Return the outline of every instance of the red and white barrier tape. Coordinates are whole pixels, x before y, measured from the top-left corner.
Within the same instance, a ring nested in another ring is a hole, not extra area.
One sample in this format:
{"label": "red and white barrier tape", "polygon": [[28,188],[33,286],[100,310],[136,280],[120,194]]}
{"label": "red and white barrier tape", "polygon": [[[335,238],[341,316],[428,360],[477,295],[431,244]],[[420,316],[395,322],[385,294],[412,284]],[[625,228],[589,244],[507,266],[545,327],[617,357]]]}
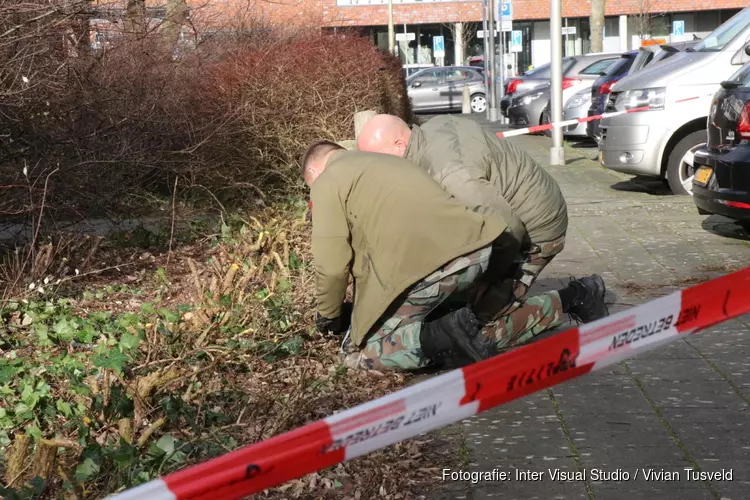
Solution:
{"label": "red and white barrier tape", "polygon": [[[609,113],[582,118],[573,119],[559,122],[541,125],[497,133],[496,135],[501,138],[506,138],[516,136],[541,132],[555,128],[560,128],[601,119],[613,117],[636,112],[646,111],[650,109],[648,105],[641,107],[628,110]],[[674,102],[679,103],[700,99],[698,97],[692,97],[691,98],[681,99]]]}
{"label": "red and white barrier tape", "polygon": [[636,112],[645,111],[650,108],[646,106],[628,110],[609,113],[582,118],[573,119],[559,122],[529,127],[521,129],[517,129],[504,132],[497,133],[497,136],[501,138],[505,138],[522,135],[546,131],[555,128],[560,128],[587,122]]}
{"label": "red and white barrier tape", "polygon": [[114,496],[112,500],[152,499],[159,500],[238,499],[437,428],[453,423],[499,405],[613,364],[729,319],[750,312],[750,267],[743,270],[666,296],[592,323],[575,328],[482,362],[455,370],[300,428],[169,475]]}

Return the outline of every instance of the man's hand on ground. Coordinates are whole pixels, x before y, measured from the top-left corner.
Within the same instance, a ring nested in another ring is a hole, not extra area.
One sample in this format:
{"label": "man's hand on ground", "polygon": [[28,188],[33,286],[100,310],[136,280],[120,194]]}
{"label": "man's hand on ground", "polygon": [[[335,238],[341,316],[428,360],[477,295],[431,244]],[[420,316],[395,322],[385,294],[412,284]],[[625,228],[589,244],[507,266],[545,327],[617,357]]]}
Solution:
{"label": "man's hand on ground", "polygon": [[352,303],[348,302],[343,302],[341,310],[341,314],[335,318],[326,318],[317,313],[316,316],[316,326],[319,332],[324,335],[334,334],[339,335],[344,333],[348,330],[351,323],[351,317],[353,309]]}

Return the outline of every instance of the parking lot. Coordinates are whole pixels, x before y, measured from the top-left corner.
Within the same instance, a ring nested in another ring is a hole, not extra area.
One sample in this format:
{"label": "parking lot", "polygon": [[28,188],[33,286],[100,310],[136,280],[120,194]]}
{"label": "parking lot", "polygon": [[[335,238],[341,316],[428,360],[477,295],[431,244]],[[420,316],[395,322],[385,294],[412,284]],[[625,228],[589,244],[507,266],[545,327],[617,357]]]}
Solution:
{"label": "parking lot", "polygon": [[[463,472],[509,472],[509,481],[438,481],[438,493],[428,498],[579,499],[743,499],[750,487],[750,391],[750,317],[742,317],[606,370],[531,395],[457,424],[446,431],[460,440]],[[700,216],[690,196],[673,196],[661,180],[641,180],[607,170],[591,160],[598,154],[595,146],[567,144],[565,167],[548,167],[550,139],[542,136],[524,136],[512,139],[546,167],[559,182],[568,203],[570,226],[565,250],[542,272],[536,291],[559,288],[571,276],[600,273],[608,283],[610,308],[613,313],[750,263],[750,238],[737,224],[720,216]],[[688,470],[726,473],[719,479],[689,478]],[[551,478],[553,471],[566,472],[570,481]],[[530,472],[525,477],[516,476],[516,470]],[[480,118],[488,129],[499,130]],[[530,473],[542,473],[535,480]]]}

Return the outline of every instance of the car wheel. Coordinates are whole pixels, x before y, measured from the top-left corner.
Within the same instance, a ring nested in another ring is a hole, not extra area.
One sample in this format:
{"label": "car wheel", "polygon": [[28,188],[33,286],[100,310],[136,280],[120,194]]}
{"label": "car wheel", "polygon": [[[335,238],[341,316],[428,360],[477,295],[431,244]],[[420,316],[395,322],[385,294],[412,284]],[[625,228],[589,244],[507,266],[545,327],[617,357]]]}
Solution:
{"label": "car wheel", "polygon": [[487,106],[487,102],[484,94],[478,93],[471,96],[470,106],[473,113],[482,113],[486,111]]}
{"label": "car wheel", "polygon": [[738,221],[738,223],[745,231],[746,232],[750,234],[750,221],[745,220],[743,221]]}
{"label": "car wheel", "polygon": [[692,195],[692,183],[695,171],[693,162],[695,152],[705,144],[706,136],[706,131],[697,131],[688,135],[679,141],[671,153],[668,160],[666,176],[669,187],[673,194],[680,195]]}

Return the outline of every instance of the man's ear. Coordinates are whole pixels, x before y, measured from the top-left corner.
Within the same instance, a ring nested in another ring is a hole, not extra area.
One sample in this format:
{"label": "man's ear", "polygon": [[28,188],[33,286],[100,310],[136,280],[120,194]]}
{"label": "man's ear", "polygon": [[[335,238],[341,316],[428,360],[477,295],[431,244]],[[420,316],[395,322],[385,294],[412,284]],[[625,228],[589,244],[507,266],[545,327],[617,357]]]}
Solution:
{"label": "man's ear", "polygon": [[405,153],[408,145],[407,141],[402,138],[397,138],[395,141],[395,145],[402,157]]}

